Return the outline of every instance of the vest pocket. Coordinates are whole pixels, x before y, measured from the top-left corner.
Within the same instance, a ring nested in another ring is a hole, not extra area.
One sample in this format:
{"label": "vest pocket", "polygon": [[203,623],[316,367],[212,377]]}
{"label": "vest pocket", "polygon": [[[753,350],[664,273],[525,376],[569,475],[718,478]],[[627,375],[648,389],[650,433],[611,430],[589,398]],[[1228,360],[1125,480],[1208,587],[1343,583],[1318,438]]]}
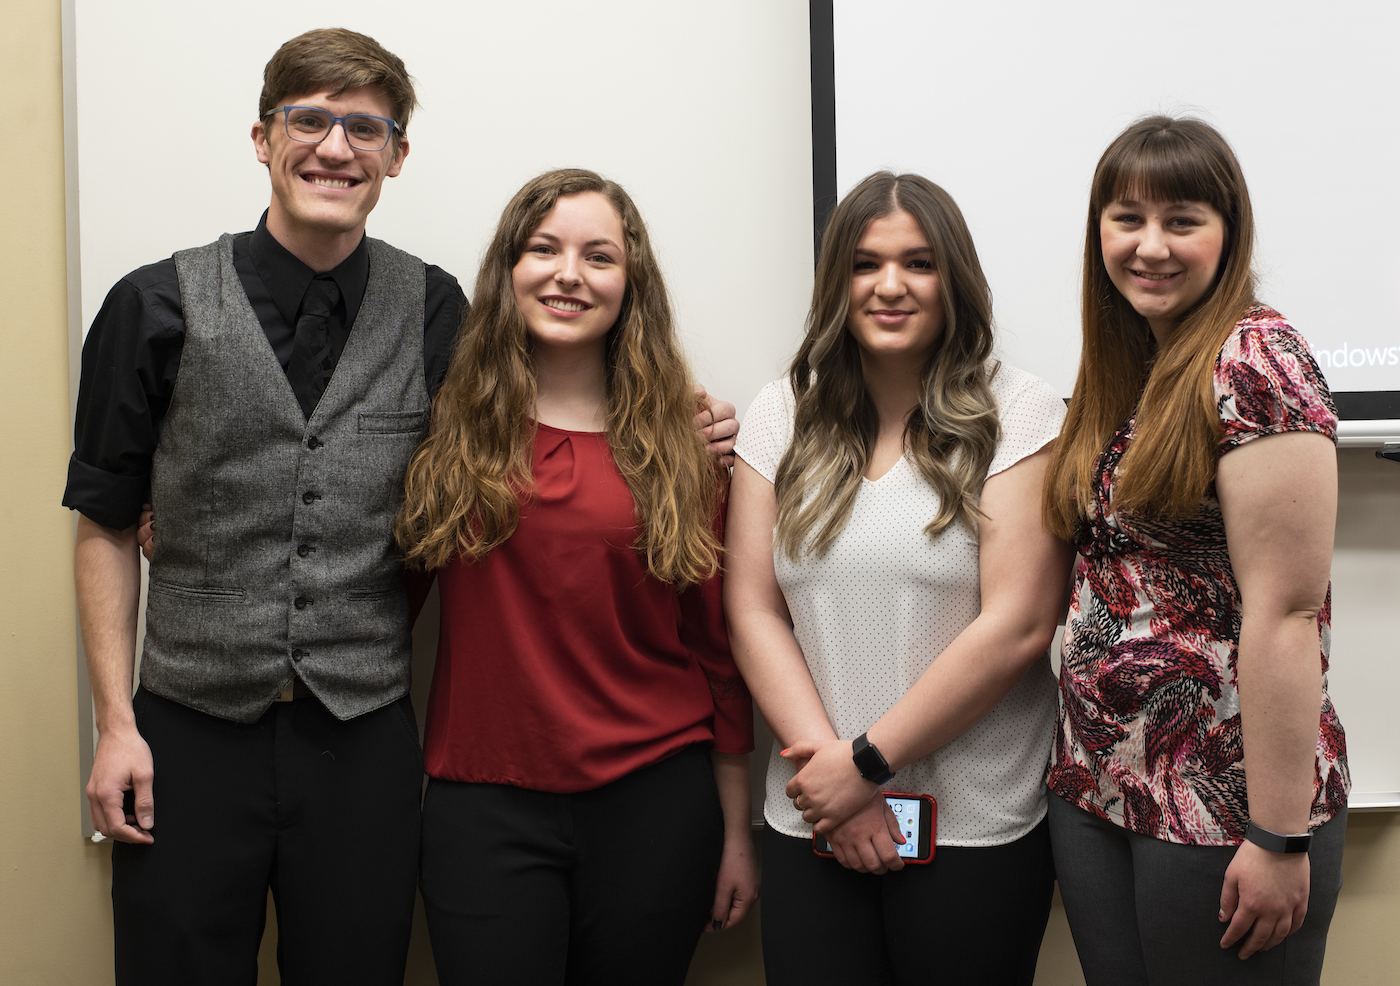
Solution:
{"label": "vest pocket", "polygon": [[352,587],[347,590],[347,599],[362,601],[383,599],[406,592],[405,586],[399,583],[375,587]]}
{"label": "vest pocket", "polygon": [[394,435],[401,434],[418,434],[427,427],[429,415],[427,408],[420,410],[383,412],[358,412],[358,430],[360,434]]}
{"label": "vest pocket", "polygon": [[215,602],[243,602],[246,595],[245,590],[235,587],[191,586],[161,580],[151,579],[148,587],[153,594],[157,592],[181,598]]}

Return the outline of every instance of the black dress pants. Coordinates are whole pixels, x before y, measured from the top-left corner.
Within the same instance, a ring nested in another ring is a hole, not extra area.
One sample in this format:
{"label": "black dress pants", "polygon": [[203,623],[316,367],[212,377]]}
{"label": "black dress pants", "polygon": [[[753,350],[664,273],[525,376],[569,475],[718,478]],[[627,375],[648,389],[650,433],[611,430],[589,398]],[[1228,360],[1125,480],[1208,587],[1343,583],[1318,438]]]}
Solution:
{"label": "black dress pants", "polygon": [[930,984],[993,986],[1031,986],[1051,907],[1054,879],[1048,824],[1044,821],[1012,844],[987,847],[937,847],[933,861],[876,876],[847,869],[835,860],[814,855],[811,840],[793,838],[764,826],[762,940],[767,982],[772,986],[919,986]]}
{"label": "black dress pants", "polygon": [[712,909],[724,830],[708,749],[698,744],[595,790],[572,794],[555,794],[502,785],[430,781],[424,801],[421,885],[439,980],[443,986],[501,984],[631,986],[681,986],[696,944]]}
{"label": "black dress pants", "polygon": [[415,898],[423,762],[409,698],[347,721],[338,720],[312,696],[274,705],[254,724],[240,724],[210,716],[142,690],[134,698],[137,726],[153,753],[155,814],[152,846],[114,843],[112,864],[117,985],[255,984],[269,886],[277,903],[278,958],[283,984],[401,984]]}

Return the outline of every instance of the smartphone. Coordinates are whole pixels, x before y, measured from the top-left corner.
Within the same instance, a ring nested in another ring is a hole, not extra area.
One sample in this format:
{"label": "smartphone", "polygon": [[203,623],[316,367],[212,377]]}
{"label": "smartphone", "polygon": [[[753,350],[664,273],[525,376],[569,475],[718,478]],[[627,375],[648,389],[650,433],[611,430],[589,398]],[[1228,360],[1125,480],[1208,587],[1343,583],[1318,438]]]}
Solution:
{"label": "smartphone", "polygon": [[[936,827],[937,805],[933,796],[891,792],[881,792],[895,817],[906,840],[904,844],[895,843],[895,847],[905,863],[923,864],[932,861],[936,850]],[[834,857],[830,847],[824,836],[813,833],[814,852],[819,856]]]}

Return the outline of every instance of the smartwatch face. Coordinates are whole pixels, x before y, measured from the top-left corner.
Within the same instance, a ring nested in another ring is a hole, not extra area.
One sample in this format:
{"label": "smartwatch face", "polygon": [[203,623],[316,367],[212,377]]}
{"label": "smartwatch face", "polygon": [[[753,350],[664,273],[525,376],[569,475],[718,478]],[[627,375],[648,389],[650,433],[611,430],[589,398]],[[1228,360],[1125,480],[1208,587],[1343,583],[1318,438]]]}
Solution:
{"label": "smartwatch face", "polygon": [[878,784],[888,781],[892,775],[877,748],[868,743],[853,754],[853,759],[858,770],[865,779],[870,780]]}

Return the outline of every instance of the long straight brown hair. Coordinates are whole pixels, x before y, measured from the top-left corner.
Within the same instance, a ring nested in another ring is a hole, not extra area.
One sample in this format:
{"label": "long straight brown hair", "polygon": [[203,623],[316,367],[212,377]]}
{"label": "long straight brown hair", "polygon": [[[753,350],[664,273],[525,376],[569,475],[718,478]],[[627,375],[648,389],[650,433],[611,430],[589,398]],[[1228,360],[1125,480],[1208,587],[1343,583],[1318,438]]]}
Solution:
{"label": "long straight brown hair", "polygon": [[[1240,318],[1256,302],[1252,260],[1255,232],[1249,195],[1240,166],[1228,143],[1215,129],[1197,119],[1151,116],[1135,122],[1110,144],[1099,161],[1092,182],[1085,241],[1082,296],[1082,353],[1076,384],[1048,469],[1042,505],[1045,527],[1062,537],[1072,537],[1091,499],[1096,462],[1114,433],[1136,412],[1136,437],[1121,462],[1121,475],[1113,490],[1115,508],[1146,516],[1179,517],[1194,514],[1215,475],[1220,428],[1213,382],[1217,354]],[[1206,202],[1224,218],[1225,237],[1215,282],[1158,349],[1148,323],[1112,284],[1103,260],[1100,219],[1111,202],[1126,198]]]}
{"label": "long straight brown hair", "polygon": [[867,177],[841,201],[831,215],[823,237],[805,336],[789,371],[796,404],[793,439],[781,461],[775,479],[778,511],[775,542],[794,560],[805,548],[819,555],[827,550],[849,518],[878,435],[878,414],[865,385],[859,348],[847,327],[856,247],[870,222],[903,210],[914,216],[931,247],[944,311],[944,326],[922,370],[922,398],[905,425],[906,440],[914,465],[939,496],[939,508],[924,530],[931,538],[959,519],[975,532],[981,488],[1000,436],[999,416],[988,384],[996,368],[988,366],[993,344],[991,294],[964,218],[950,194],[923,176],[882,171]]}
{"label": "long straight brown hair", "polygon": [[606,337],[606,419],[611,453],[631,492],[641,532],[635,546],[656,578],[682,586],[703,582],[717,571],[720,545],[713,526],[720,490],[718,473],[692,420],[697,409],[690,373],[679,345],[664,280],[638,209],[622,187],[588,170],[568,169],[545,173],[526,184],[507,205],[481,264],[470,308],[434,405],[429,433],[408,466],[405,497],[394,531],[409,564],[440,568],[457,555],[476,562],[507,540],[518,527],[521,501],[534,493],[531,471],[537,386],[526,323],[514,299],[513,270],[529,238],[561,197],[595,191],[608,199],[620,217],[624,233],[627,288],[616,322]]}

